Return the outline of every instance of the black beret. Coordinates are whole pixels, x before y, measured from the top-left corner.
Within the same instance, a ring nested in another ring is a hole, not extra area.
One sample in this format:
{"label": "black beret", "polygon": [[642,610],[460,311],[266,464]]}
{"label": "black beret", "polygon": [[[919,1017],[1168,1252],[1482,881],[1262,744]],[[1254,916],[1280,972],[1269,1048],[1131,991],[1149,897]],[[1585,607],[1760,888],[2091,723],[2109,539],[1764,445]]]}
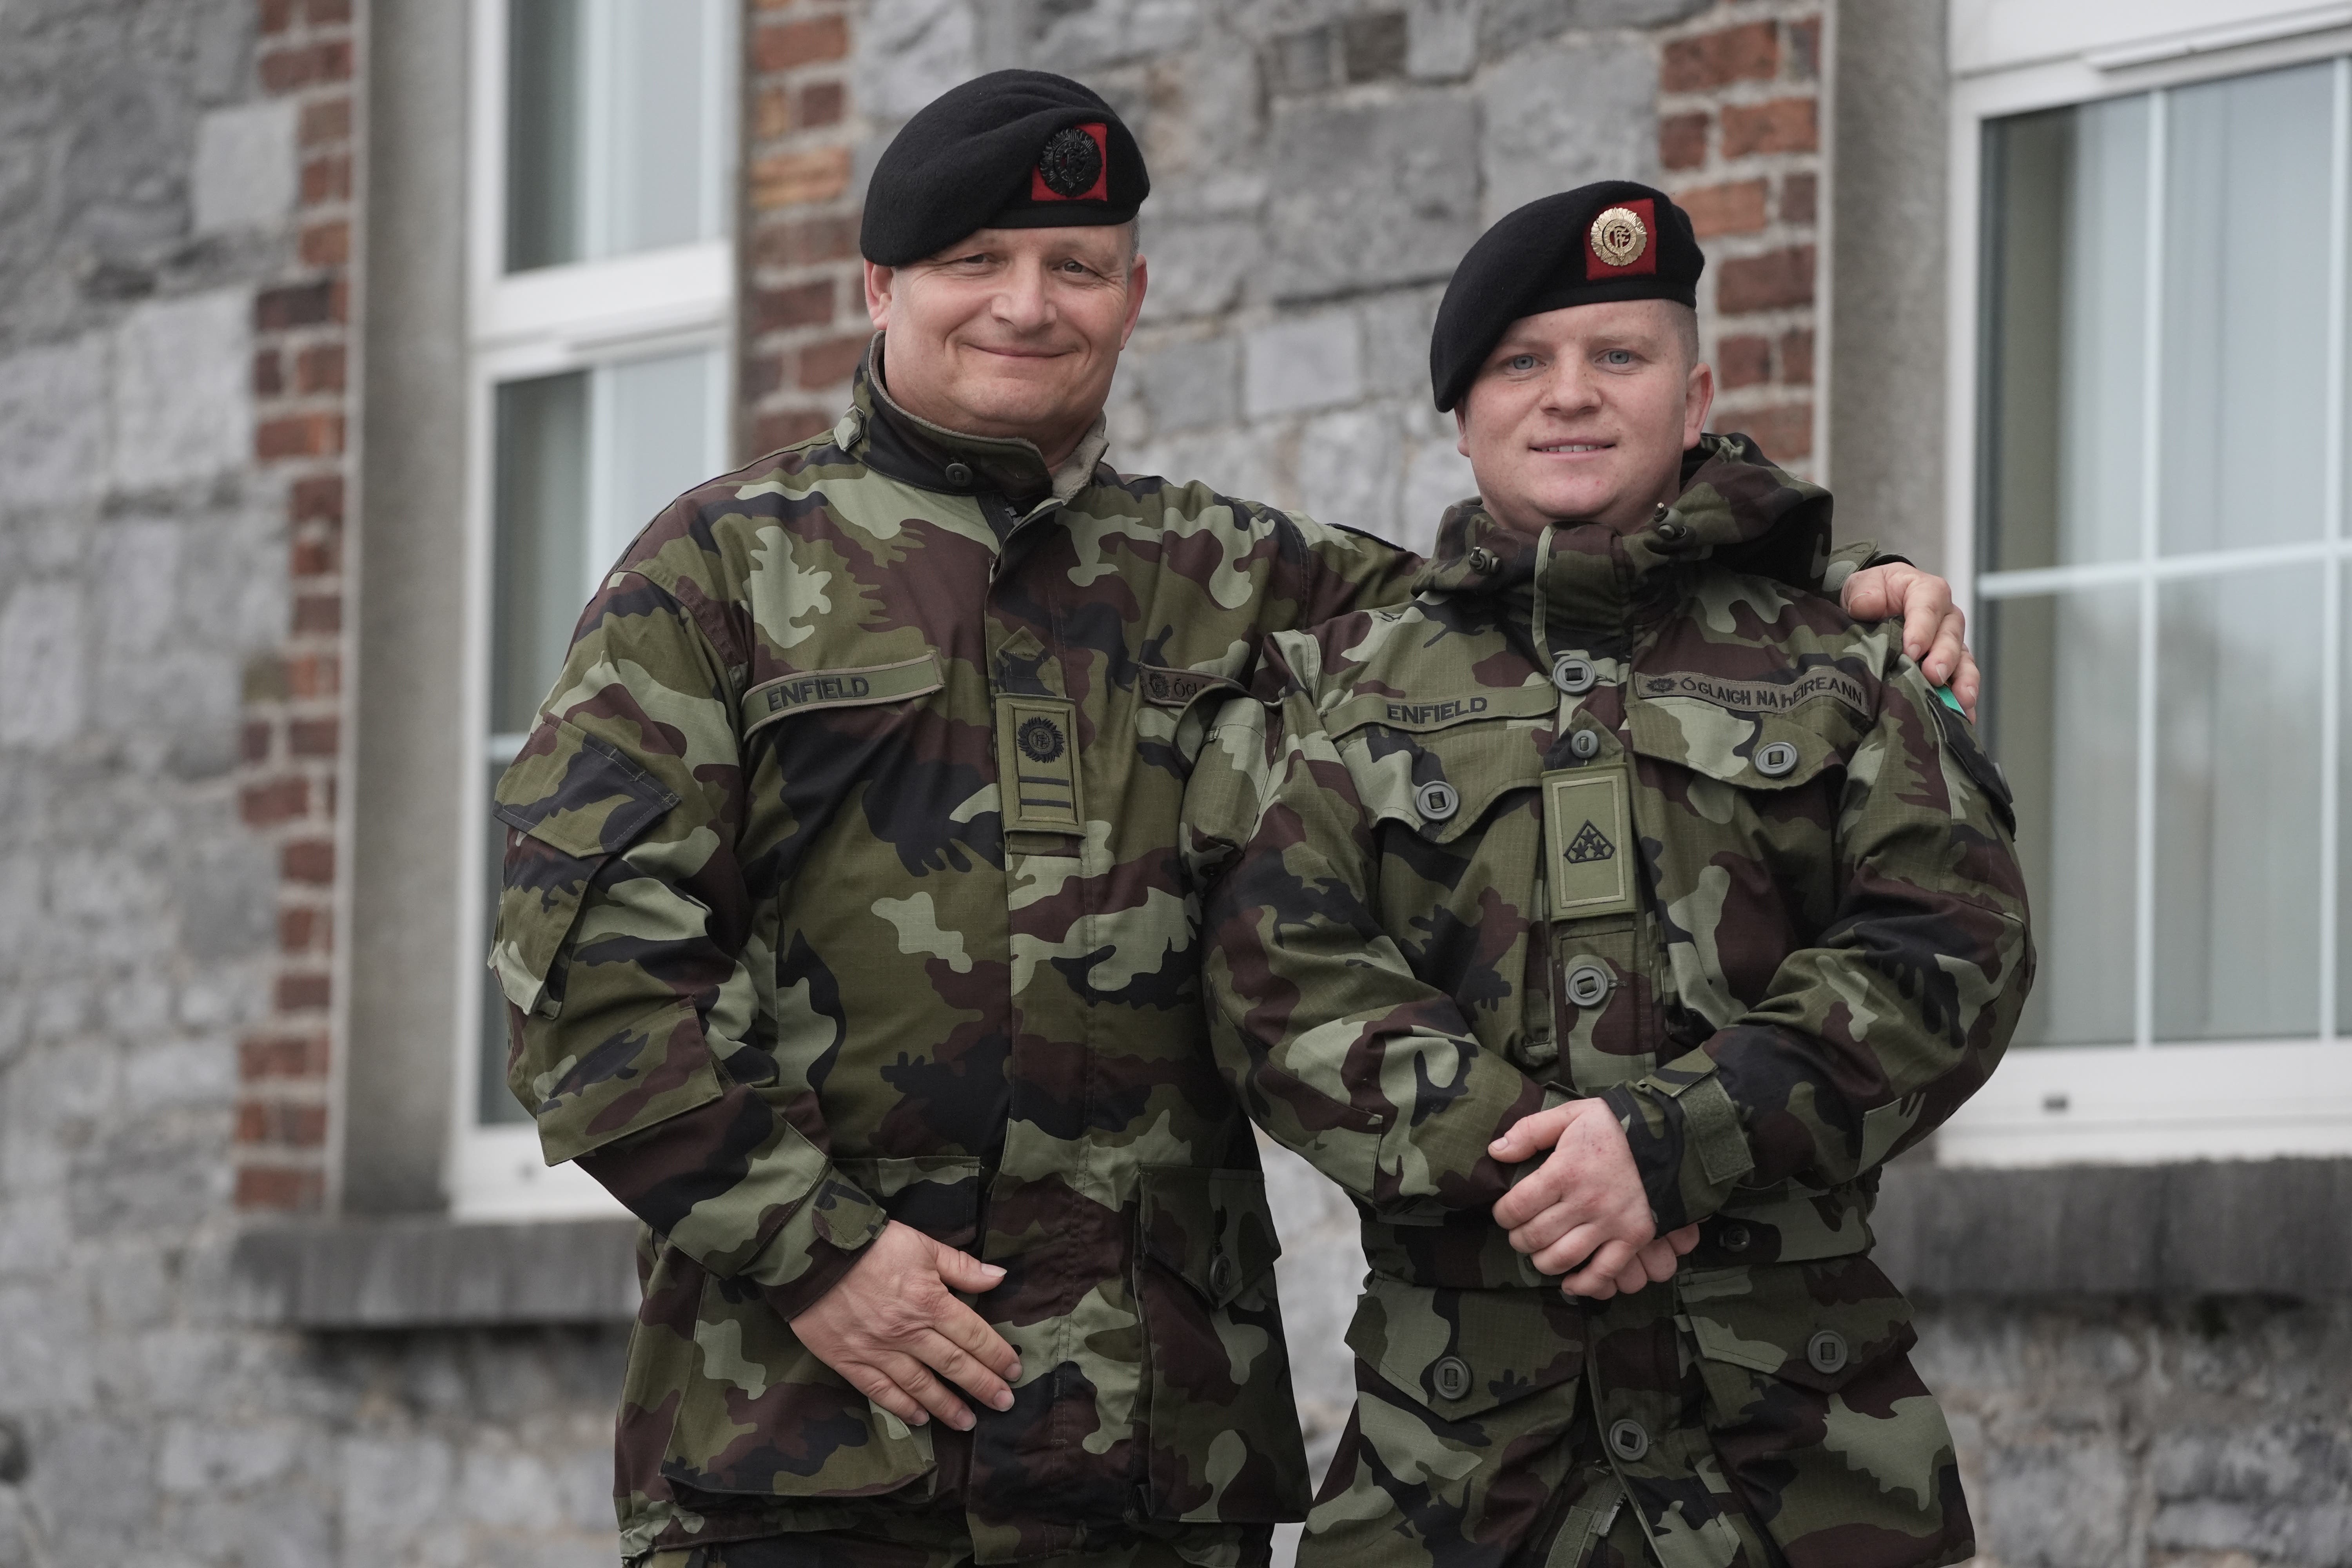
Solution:
{"label": "black beret", "polygon": [[1499,220],[1475,243],[1454,272],[1437,315],[1431,345],[1431,374],[1437,408],[1454,407],[1510,323],[1528,316],[1579,305],[1657,298],[1693,306],[1705,261],[1687,215],[1662,192],[1633,181],[1603,181],[1528,203]]}
{"label": "black beret", "polygon": [[863,256],[878,266],[901,266],[936,254],[981,228],[1113,226],[1132,220],[1150,190],[1144,161],[1134,138],[1103,98],[1075,80],[1047,72],[1009,68],[984,75],[947,92],[923,108],[898,132],[875,167],[866,201],[860,242]]}

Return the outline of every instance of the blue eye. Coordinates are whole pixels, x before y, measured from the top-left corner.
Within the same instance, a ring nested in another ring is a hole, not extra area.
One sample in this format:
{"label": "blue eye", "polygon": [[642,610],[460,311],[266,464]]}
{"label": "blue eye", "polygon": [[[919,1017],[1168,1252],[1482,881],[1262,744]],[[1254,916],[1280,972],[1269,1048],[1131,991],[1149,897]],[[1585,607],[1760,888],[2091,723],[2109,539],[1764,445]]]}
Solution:
{"label": "blue eye", "polygon": [[1614,365],[1628,365],[1633,363],[1633,357],[1630,351],[1621,350],[1606,351],[1603,356],[1605,363]]}
{"label": "blue eye", "polygon": [[1536,356],[1529,354],[1521,354],[1514,356],[1507,362],[1507,368],[1517,371],[1532,370],[1537,363]]}

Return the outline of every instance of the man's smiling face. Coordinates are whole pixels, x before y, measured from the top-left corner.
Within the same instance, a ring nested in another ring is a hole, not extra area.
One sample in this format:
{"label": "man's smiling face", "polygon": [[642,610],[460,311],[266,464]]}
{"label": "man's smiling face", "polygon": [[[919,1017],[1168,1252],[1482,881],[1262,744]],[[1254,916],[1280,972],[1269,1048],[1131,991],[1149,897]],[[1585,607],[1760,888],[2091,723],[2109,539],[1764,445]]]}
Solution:
{"label": "man's smiling face", "polygon": [[1695,321],[1686,308],[1667,300],[1643,300],[1576,306],[1518,319],[1503,333],[1456,410],[1460,451],[1470,459],[1487,511],[1515,531],[1535,533],[1551,521],[1596,521],[1623,532],[1638,527],[1678,493],[1681,456],[1703,432],[1713,393],[1711,369],[1696,362]]}
{"label": "man's smiling face", "polygon": [[935,257],[899,268],[865,266],[871,320],[888,333],[885,377],[890,395],[909,412],[950,428],[978,436],[1023,437],[1038,446],[1049,462],[1059,462],[1085,435],[1107,400],[1118,355],[1133,328],[1146,290],[1147,267],[1134,250],[1134,230],[1124,226],[982,229]]}

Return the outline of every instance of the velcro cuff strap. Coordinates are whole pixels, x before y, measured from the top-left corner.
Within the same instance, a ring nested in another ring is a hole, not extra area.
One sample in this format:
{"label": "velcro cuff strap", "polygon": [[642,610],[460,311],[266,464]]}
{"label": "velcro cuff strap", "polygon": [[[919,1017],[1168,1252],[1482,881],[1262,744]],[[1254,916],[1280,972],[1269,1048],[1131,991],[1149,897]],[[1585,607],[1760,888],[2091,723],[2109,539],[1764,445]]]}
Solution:
{"label": "velcro cuff strap", "polygon": [[1709,1186],[1727,1189],[1753,1170],[1756,1163],[1740,1125],[1738,1110],[1717,1075],[1710,1074],[1674,1091],[1683,1113],[1686,1152],[1696,1155]]}

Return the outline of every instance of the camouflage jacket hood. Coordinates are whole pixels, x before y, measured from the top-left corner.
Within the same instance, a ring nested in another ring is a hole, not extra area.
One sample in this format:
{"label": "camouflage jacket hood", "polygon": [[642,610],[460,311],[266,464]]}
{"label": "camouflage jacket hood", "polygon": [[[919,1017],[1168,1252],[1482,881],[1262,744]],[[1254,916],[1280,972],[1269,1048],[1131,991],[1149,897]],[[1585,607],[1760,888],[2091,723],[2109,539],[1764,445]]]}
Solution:
{"label": "camouflage jacket hood", "polygon": [[[1767,465],[1743,438],[1710,437],[1679,500],[1635,532],[1558,523],[1534,540],[1508,534],[1474,505],[1457,509],[1412,600],[1270,638],[1252,700],[1221,713],[1187,794],[1185,852],[1202,893],[1216,1050],[1254,1118],[1358,1198],[1371,1279],[1349,1341],[1360,1354],[1361,1494],[1331,1505],[1346,1518],[1410,1518],[1496,1447],[1579,1408],[1598,1413],[1559,1488],[1606,1475],[1635,1502],[1665,1568],[1788,1561],[1798,1568],[1909,1568],[1966,1557],[1970,1536],[1943,1420],[1909,1366],[1910,1310],[1869,1258],[1868,1215],[1883,1162],[1929,1134],[1993,1069],[2022,1007],[2033,967],[2005,790],[1966,723],[1902,653],[1899,625],[1856,625],[1831,601],[1742,569],[1763,563],[1825,576],[1829,497]],[[1511,1177],[1486,1151],[1505,1126],[1559,1098],[1601,1099],[1622,1125],[1660,1230],[1698,1222],[1701,1240],[1675,1281],[1605,1303],[1563,1306],[1490,1218]],[[1505,1488],[1458,1528],[1496,1561],[1528,1550]],[[1778,1544],[1739,1544],[1753,1521]]]}
{"label": "camouflage jacket hood", "polygon": [[1672,504],[1661,504],[1645,528],[1622,533],[1597,525],[1554,526],[1541,538],[1505,527],[1475,498],[1448,509],[1440,524],[1435,550],[1414,582],[1414,591],[1500,595],[1531,605],[1540,567],[1554,550],[1584,558],[1548,585],[1548,613],[1571,625],[1603,629],[1664,605],[1699,563],[1769,578],[1789,585],[1827,592],[1872,551],[1866,544],[1841,558],[1832,552],[1832,499],[1827,490],[1779,469],[1745,434],[1707,435],[1684,456],[1681,493]]}
{"label": "camouflage jacket hood", "polygon": [[[508,856],[493,961],[513,1030],[509,1079],[552,1161],[575,1160],[646,1222],[644,1304],[631,1344],[618,1441],[619,1506],[627,1553],[831,1526],[861,1499],[961,1512],[983,1563],[1075,1552],[1143,1528],[1240,1532],[1303,1514],[1307,1490],[1270,1268],[1276,1248],[1251,1131],[1207,1050],[1192,920],[1176,856],[1181,798],[1213,696],[1244,688],[1265,634],[1402,596],[1417,561],[1383,542],[1192,486],[1113,472],[1097,432],[1055,472],[1028,443],[976,439],[912,418],[861,372],[855,404],[832,430],[681,495],[632,544],[585,610],[563,673],[496,795]],[[787,1320],[831,1286],[891,1217],[1009,1269],[976,1307],[1021,1353],[1017,1404],[965,1436],[887,1418],[797,1342]]]}

